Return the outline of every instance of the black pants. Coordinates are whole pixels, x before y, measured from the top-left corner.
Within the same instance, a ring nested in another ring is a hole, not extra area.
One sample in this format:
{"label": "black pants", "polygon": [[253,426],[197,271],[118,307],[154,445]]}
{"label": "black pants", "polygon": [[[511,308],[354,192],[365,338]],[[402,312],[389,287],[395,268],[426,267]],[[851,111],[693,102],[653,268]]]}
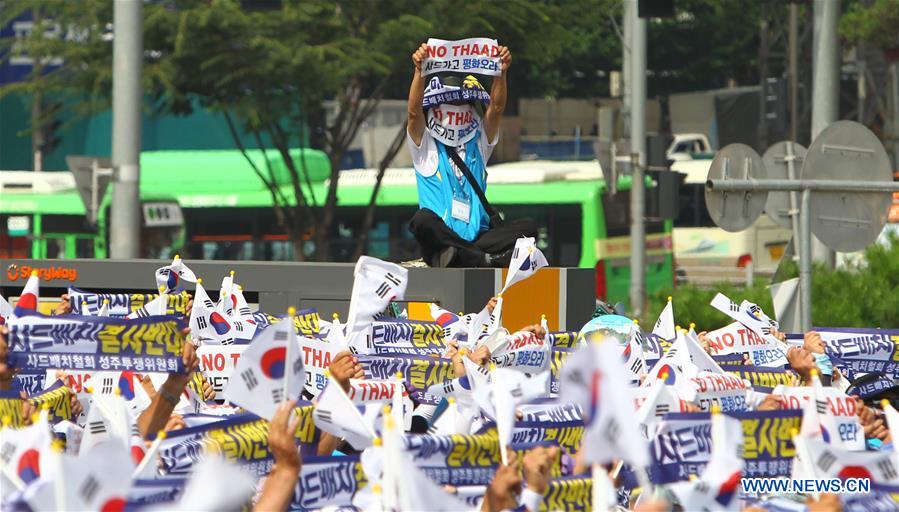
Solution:
{"label": "black pants", "polygon": [[409,227],[422,249],[424,261],[430,265],[435,255],[445,248],[451,246],[457,249],[455,257],[451,265],[455,267],[482,267],[487,266],[485,254],[500,254],[514,247],[516,240],[522,237],[537,237],[537,225],[532,219],[524,218],[504,222],[503,226],[491,229],[480,234],[474,242],[464,240],[444,223],[442,219],[429,209],[419,209],[410,221]]}

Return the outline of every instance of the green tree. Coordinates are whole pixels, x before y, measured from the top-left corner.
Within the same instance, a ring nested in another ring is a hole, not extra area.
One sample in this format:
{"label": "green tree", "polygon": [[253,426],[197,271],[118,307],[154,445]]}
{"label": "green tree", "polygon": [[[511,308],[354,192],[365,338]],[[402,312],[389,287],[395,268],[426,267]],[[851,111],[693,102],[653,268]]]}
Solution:
{"label": "green tree", "polygon": [[865,42],[882,49],[892,49],[899,48],[899,0],[875,0],[870,6],[860,2],[852,3],[843,15],[840,22],[839,29],[842,36],[853,42]]}

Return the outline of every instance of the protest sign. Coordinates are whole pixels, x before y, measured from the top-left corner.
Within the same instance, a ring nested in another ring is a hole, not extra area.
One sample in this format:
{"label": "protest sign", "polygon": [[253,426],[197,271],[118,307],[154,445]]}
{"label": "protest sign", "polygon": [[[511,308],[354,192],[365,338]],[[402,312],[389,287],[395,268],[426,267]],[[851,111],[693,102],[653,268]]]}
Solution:
{"label": "protest sign", "polygon": [[[307,336],[316,336],[321,332],[322,322],[318,311],[314,308],[307,308],[296,312],[292,319],[297,334]],[[252,319],[256,323],[257,328],[261,329],[282,321],[284,317],[272,315],[259,311],[252,313]]]}
{"label": "protest sign", "polygon": [[186,478],[173,478],[164,480],[146,479],[138,479],[133,481],[128,497],[126,508],[130,510],[146,506],[166,504],[172,504],[180,497],[187,480]]}
{"label": "protest sign", "polygon": [[[228,416],[218,421],[198,426],[172,431],[161,443],[158,453],[160,460],[159,478],[182,478],[189,474],[197,461],[210,453],[220,453],[228,460],[238,462],[249,471],[261,476],[268,474],[273,463],[272,453],[268,444],[269,422],[250,413]],[[297,441],[304,444],[313,443],[317,440],[317,433],[312,418],[313,406],[307,402],[301,402],[294,412],[301,420],[295,436]]]}
{"label": "protest sign", "polygon": [[435,436],[427,435],[404,435],[404,444],[415,465],[437,483],[443,485],[481,485],[489,483],[500,460],[498,437],[494,429],[484,434],[470,435]]}
{"label": "protest sign", "polygon": [[[780,341],[773,335],[774,327],[767,321],[756,316],[748,310],[734,302],[719,292],[711,302],[712,306],[749,329],[766,342],[764,346],[759,345],[749,351],[753,358],[753,364],[764,366],[781,366],[787,364],[785,349]],[[722,340],[722,343],[730,340]],[[756,346],[751,344],[748,346]]]}
{"label": "protest sign", "polygon": [[662,338],[656,334],[650,333],[643,333],[643,354],[647,368],[652,368],[670,347],[673,342]]}
{"label": "protest sign", "polygon": [[[654,463],[651,467],[650,475],[654,483],[664,483],[689,480],[692,475],[701,476],[711,454],[711,428],[710,415],[705,413],[677,413],[666,415],[660,423],[651,444],[651,451]],[[726,414],[740,420],[743,428],[743,458],[745,462],[745,477],[770,477],[789,476],[792,468],[792,460],[796,453],[792,441],[792,432],[801,424],[801,411],[746,411]]]}
{"label": "protest sign", "polygon": [[822,394],[817,399],[826,401],[828,409],[822,413],[829,412],[833,417],[836,424],[837,432],[828,433],[829,436],[836,436],[829,441],[849,450],[860,451],[865,449],[865,436],[858,415],[857,405],[854,398],[843,393],[839,389],[828,387],[822,387],[816,390],[810,387],[800,387],[784,386],[775,391],[782,401],[784,409],[801,410],[807,402],[815,400],[815,392]]}
{"label": "protest sign", "polygon": [[48,418],[51,424],[64,420],[71,420],[73,416],[70,397],[70,392],[61,380],[57,380],[53,385],[39,393],[29,396],[27,400],[34,406],[35,410],[40,410],[44,408],[48,408],[49,414]]}
{"label": "protest sign", "polygon": [[799,428],[802,418],[802,411],[788,410],[780,411],[747,411],[727,414],[741,420],[744,437],[742,457],[745,461],[744,477],[786,477],[791,474],[793,458],[796,454],[792,439],[792,432]]}
{"label": "protest sign", "polygon": [[725,365],[725,371],[749,382],[752,387],[757,391],[770,392],[779,385],[791,385],[795,376],[792,372],[782,369],[758,367],[746,365]]}
{"label": "protest sign", "polygon": [[521,331],[508,335],[507,341],[491,354],[491,360],[498,368],[512,368],[529,373],[539,373],[547,368],[552,347],[547,341],[528,331]]}
{"label": "protest sign", "polygon": [[318,510],[329,507],[346,508],[352,508],[352,499],[357,492],[366,486],[368,482],[358,455],[352,456],[318,456],[304,458],[293,497],[289,506],[289,510]]}
{"label": "protest sign", "polygon": [[578,343],[578,331],[557,331],[555,332],[548,332],[546,338],[549,344],[555,348],[575,348]]}
{"label": "protest sign", "polygon": [[828,354],[832,354],[841,360],[857,378],[869,373],[881,373],[893,379],[899,378],[899,351],[897,347],[899,343],[899,330],[856,328],[814,328],[820,334]]}
{"label": "protest sign", "polygon": [[[70,287],[68,293],[73,315],[96,316],[103,306],[104,301],[108,300],[108,311],[110,317],[123,317],[142,308],[148,303],[157,298],[159,294],[133,293],[97,293]],[[167,305],[166,314],[175,315],[188,315],[187,307],[190,297],[187,292],[183,292],[166,295]]]}
{"label": "protest sign", "polygon": [[541,504],[541,510],[554,511],[588,511],[593,510],[592,502],[593,498],[593,479],[577,476],[568,476],[550,480]]}
{"label": "protest sign", "polygon": [[317,396],[324,388],[327,384],[326,371],[330,364],[332,359],[336,354],[337,348],[331,342],[314,337],[304,337],[302,336],[298,338],[303,357],[304,365],[306,371],[305,376],[305,390],[313,396]]}
{"label": "protest sign", "polygon": [[224,399],[223,392],[232,374],[241,355],[248,345],[229,345],[203,344],[197,350],[197,356],[200,361],[200,370],[212,387],[216,394],[216,399]]}
{"label": "protest sign", "polygon": [[525,422],[560,422],[583,421],[582,413],[579,406],[575,404],[563,404],[553,401],[537,401],[534,402],[522,404],[517,408],[521,413],[520,421]]}
{"label": "protest sign", "polygon": [[550,393],[552,397],[558,395],[560,387],[559,378],[562,369],[569,355],[575,351],[575,349],[553,349],[551,353],[550,368],[551,373],[550,388]]}
{"label": "protest sign", "polygon": [[710,411],[713,405],[719,405],[723,412],[740,411],[747,409],[747,391],[750,387],[748,383],[739,377],[731,374],[720,374],[703,371],[696,376],[690,379],[686,386],[680,388],[681,398],[695,402],[701,411]]}
{"label": "protest sign", "polygon": [[393,379],[398,371],[402,373],[411,397],[417,402],[435,405],[439,404],[441,397],[432,396],[426,393],[427,388],[435,384],[441,383],[455,378],[453,366],[451,359],[434,357],[401,355],[388,356],[380,355],[362,355],[357,358],[363,369],[366,379]]}
{"label": "protest sign", "polygon": [[48,369],[71,368],[77,370],[131,370],[139,372],[178,372],[183,370],[182,351],[184,322],[173,316],[159,316],[135,319],[127,319],[104,317],[76,317],[70,316],[52,317],[30,314],[9,321],[8,341],[10,348],[8,363],[17,368],[28,369]]}
{"label": "protest sign", "polygon": [[44,388],[44,382],[51,382],[55,379],[55,375],[48,376],[46,371],[38,370],[18,371],[13,377],[12,386],[15,391],[23,391],[29,395],[37,393]]}
{"label": "protest sign", "polygon": [[427,56],[422,63],[421,76],[444,72],[473,73],[496,76],[501,73],[500,50],[496,40],[487,38],[472,38],[453,41],[429,38],[427,42]]}
{"label": "protest sign", "polygon": [[369,346],[374,354],[403,354],[420,355],[441,354],[446,350],[443,338],[443,327],[434,322],[399,320],[385,320],[374,321],[370,328]]}
{"label": "protest sign", "polygon": [[516,444],[523,444],[549,442],[556,444],[566,453],[575,454],[580,449],[585,427],[584,420],[576,419],[560,421],[553,419],[549,421],[519,421],[515,423],[511,435],[511,443]]}
{"label": "protest sign", "polygon": [[709,338],[709,351],[712,356],[725,355],[739,353],[749,353],[754,365],[761,366],[768,366],[771,361],[779,361],[785,354],[779,343],[774,340],[764,339],[754,331],[738,322],[734,322],[722,328],[710,332],[705,335]]}

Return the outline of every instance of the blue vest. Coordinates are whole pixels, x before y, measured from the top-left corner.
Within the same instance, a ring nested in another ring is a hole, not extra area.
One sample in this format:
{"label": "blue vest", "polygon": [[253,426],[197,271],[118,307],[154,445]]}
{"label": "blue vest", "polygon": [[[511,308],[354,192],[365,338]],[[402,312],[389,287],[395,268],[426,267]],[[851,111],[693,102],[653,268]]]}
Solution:
{"label": "blue vest", "polygon": [[[430,210],[442,219],[454,232],[467,241],[474,241],[479,234],[489,229],[489,216],[465,176],[457,178],[448,155],[446,146],[438,141],[434,140],[438,151],[438,164],[436,174],[426,177],[416,171],[417,187],[420,208]],[[480,188],[486,193],[486,171],[484,162],[478,146],[480,131],[465,145],[465,161]],[[467,199],[470,205],[470,217],[468,222],[457,219],[452,216],[452,204],[454,196]]]}

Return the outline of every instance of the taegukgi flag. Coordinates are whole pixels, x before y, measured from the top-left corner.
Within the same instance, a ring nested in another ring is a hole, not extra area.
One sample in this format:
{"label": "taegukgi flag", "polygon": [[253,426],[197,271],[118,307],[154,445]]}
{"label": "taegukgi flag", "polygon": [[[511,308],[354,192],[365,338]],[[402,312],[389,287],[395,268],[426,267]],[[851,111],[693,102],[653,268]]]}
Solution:
{"label": "taegukgi flag", "polygon": [[674,340],[676,336],[675,324],[671,297],[669,297],[665,306],[660,314],[652,332],[657,335],[666,340]]}
{"label": "taegukgi flag", "polygon": [[542,252],[537,248],[533,237],[523,237],[516,240],[507,276],[501,294],[514,284],[526,279],[535,273],[541,268],[548,266],[548,262]]}
{"label": "taegukgi flag", "polygon": [[28,279],[22,292],[16,304],[14,312],[16,315],[23,314],[30,312],[36,312],[40,297],[39,288],[39,274],[34,270]]}
{"label": "taegukgi flag", "polygon": [[361,331],[374,320],[375,316],[383,311],[392,300],[403,300],[408,280],[408,270],[399,265],[367,256],[361,256],[356,264],[354,272],[355,278],[352,291],[346,330],[347,335]]}
{"label": "taegukgi flag", "polygon": [[166,293],[171,293],[180,291],[184,289],[184,282],[197,283],[197,278],[193,271],[186,266],[181,258],[176,255],[170,265],[164,266],[157,269],[155,275],[157,288],[164,287]]}
{"label": "taegukgi flag", "polygon": [[305,373],[303,358],[292,323],[287,321],[282,321],[267,328],[258,335],[243,352],[224,391],[225,399],[246,409],[262,418],[271,419],[280,404],[286,401],[298,399],[305,383]]}

